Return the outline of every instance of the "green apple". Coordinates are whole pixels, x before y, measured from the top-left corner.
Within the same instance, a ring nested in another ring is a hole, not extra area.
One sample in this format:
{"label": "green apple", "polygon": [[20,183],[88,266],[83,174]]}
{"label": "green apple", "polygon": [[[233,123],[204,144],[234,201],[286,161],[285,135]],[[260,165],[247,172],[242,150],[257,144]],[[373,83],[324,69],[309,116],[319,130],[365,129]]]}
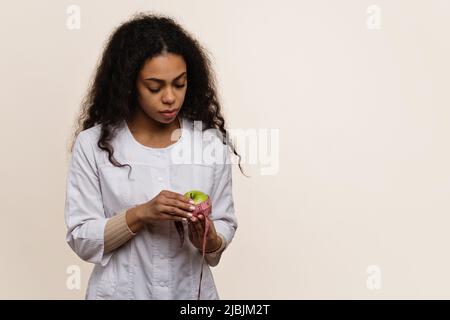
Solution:
{"label": "green apple", "polygon": [[204,216],[205,226],[205,231],[203,236],[202,247],[202,254],[203,258],[201,271],[200,276],[198,296],[198,300],[200,299],[201,285],[202,281],[203,269],[203,265],[205,260],[206,238],[209,228],[209,224],[206,218],[210,215],[212,208],[212,204],[211,200],[209,196],[203,192],[198,190],[192,190],[185,193],[184,196],[189,198],[193,200],[195,208],[192,213],[195,218],[200,214]]}
{"label": "green apple", "polygon": [[204,202],[208,200],[209,196],[201,191],[197,190],[194,190],[187,192],[183,195],[187,197],[188,197],[194,201],[194,204],[200,204],[198,203]]}
{"label": "green apple", "polygon": [[192,213],[195,217],[200,214],[205,215],[203,216],[208,216],[211,211],[211,201],[209,196],[203,192],[198,190],[192,190],[187,192],[183,195],[193,200],[195,208]]}
{"label": "green apple", "polygon": [[[194,217],[198,217],[199,213],[204,217],[205,231],[203,243],[203,253],[205,250],[206,240],[206,236],[208,232],[209,228],[209,224],[206,218],[209,216],[212,210],[212,203],[209,196],[203,192],[198,190],[192,190],[185,193],[184,196],[194,201],[194,210],[191,212]],[[184,244],[184,229],[183,224],[179,221],[174,221],[175,225],[180,237],[181,242],[180,247]]]}

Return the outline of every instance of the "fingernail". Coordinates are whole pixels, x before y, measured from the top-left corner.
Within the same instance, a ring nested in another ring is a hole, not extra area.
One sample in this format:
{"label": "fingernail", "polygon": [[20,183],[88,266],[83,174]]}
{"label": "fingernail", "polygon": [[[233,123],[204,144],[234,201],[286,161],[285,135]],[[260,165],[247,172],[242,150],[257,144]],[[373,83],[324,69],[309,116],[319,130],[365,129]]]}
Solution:
{"label": "fingernail", "polygon": [[194,204],[194,202],[191,198],[189,201],[189,203]]}
{"label": "fingernail", "polygon": [[190,218],[194,217],[192,216],[194,215],[189,213],[188,216]]}
{"label": "fingernail", "polygon": [[187,221],[187,218],[182,218],[183,221]]}
{"label": "fingernail", "polygon": [[195,206],[190,206],[189,209],[191,210],[195,210]]}

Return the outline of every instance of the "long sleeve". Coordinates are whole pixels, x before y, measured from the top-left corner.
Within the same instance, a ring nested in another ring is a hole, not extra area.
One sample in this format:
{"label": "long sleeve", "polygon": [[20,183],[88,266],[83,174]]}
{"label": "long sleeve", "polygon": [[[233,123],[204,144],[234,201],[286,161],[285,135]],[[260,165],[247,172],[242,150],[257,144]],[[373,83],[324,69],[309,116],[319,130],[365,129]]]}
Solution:
{"label": "long sleeve", "polygon": [[105,253],[108,253],[118,248],[128,241],[136,235],[136,233],[132,232],[128,225],[126,221],[126,211],[125,211],[109,219],[105,227],[104,239],[105,245]]}
{"label": "long sleeve", "polygon": [[69,168],[67,179],[66,197],[65,206],[65,220],[67,228],[66,240],[74,252],[82,259],[88,262],[105,266],[114,252],[104,253],[104,234],[105,226],[108,220],[105,216],[97,168],[93,146],[90,142],[86,132],[81,132],[77,137],[74,146]]}
{"label": "long sleeve", "polygon": [[223,246],[218,251],[213,254],[208,254],[204,257],[208,256],[207,262],[212,266],[216,266],[219,262],[222,254],[230,244],[238,227],[237,219],[235,215],[233,195],[232,194],[232,168],[229,156],[228,146],[224,145],[219,141],[221,145],[218,149],[222,151],[222,157],[216,165],[214,177],[214,188],[211,196],[212,202],[212,207],[211,220],[213,221],[216,231],[223,238]]}
{"label": "long sleeve", "polygon": [[205,255],[205,259],[209,265],[214,267],[215,266],[219,263],[220,259],[222,253],[225,248],[226,244],[226,240],[225,240],[224,236],[219,233],[218,234],[218,235],[221,239],[222,240],[221,245],[216,251],[210,253],[206,253]]}

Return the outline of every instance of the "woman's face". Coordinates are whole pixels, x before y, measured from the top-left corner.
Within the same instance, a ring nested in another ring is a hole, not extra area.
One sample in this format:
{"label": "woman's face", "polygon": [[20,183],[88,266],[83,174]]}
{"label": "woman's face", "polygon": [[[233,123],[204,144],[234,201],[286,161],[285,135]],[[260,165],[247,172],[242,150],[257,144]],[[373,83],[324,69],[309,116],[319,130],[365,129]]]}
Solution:
{"label": "woman's face", "polygon": [[[160,55],[146,61],[138,76],[137,83],[138,102],[142,110],[145,114],[159,123],[168,124],[175,120],[184,100],[187,87],[187,69],[183,57],[170,53]],[[165,111],[173,111],[173,114],[164,114]]]}

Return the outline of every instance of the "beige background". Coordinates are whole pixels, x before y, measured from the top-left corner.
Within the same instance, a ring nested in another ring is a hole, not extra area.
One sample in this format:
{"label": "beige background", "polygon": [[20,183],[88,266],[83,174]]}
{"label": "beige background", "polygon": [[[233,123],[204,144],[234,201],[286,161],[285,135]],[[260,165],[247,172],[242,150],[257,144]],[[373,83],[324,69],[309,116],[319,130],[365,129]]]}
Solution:
{"label": "beige background", "polygon": [[[277,175],[265,176],[259,174],[260,164],[244,166],[253,177],[246,180],[235,167],[233,185],[239,227],[233,242],[214,271],[221,299],[400,298],[450,298],[449,204],[450,182],[449,122],[450,28],[450,1],[366,1],[362,0],[296,1],[181,1],[42,1],[2,1],[0,15],[1,58],[0,63],[1,134],[2,156],[0,193],[2,202],[2,222],[0,226],[0,299],[83,299],[91,265],[80,260],[65,243],[64,206],[66,173],[69,157],[66,151],[75,117],[105,40],[113,28],[136,11],[150,10],[171,15],[190,31],[211,51],[229,128],[280,129],[280,169]],[[68,290],[66,268],[71,265],[81,266],[82,283],[81,290]],[[68,30],[66,8],[72,4],[81,7],[81,30]],[[381,30],[371,30],[366,27],[368,5],[377,4],[381,10]],[[370,264],[381,269],[381,289],[371,291],[366,284]]]}

